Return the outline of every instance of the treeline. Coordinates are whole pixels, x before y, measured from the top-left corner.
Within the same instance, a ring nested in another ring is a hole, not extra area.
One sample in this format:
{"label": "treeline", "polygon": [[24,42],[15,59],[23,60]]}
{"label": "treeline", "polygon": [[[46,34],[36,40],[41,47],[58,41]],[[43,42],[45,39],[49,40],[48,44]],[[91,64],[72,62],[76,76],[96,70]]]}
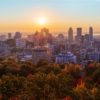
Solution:
{"label": "treeline", "polygon": [[53,63],[50,64],[45,61],[40,61],[36,64],[34,64],[31,62],[16,62],[15,60],[11,59],[3,60],[5,59],[0,59],[0,100],[100,100],[100,63],[94,62],[89,63],[88,65],[84,66],[83,67],[77,64],[73,64],[73,63],[61,65]]}

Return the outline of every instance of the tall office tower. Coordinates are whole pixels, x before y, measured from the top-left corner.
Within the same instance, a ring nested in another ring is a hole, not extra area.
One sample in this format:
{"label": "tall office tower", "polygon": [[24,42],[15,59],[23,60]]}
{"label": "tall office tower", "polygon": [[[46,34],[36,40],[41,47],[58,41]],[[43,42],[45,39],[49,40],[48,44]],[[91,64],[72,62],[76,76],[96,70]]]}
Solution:
{"label": "tall office tower", "polygon": [[93,39],[93,28],[91,27],[89,27],[89,33],[90,41],[94,40]]}
{"label": "tall office tower", "polygon": [[68,31],[68,42],[71,43],[73,42],[73,29],[70,27]]}
{"label": "tall office tower", "polygon": [[80,44],[82,36],[82,28],[77,28],[77,42]]}

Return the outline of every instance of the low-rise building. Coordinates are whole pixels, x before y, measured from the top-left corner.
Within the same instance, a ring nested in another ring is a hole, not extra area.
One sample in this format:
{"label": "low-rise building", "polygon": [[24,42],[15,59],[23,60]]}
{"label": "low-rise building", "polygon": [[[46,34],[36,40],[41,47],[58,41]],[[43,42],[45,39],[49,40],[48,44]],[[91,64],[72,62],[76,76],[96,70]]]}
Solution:
{"label": "low-rise building", "polygon": [[33,62],[34,63],[38,62],[40,60],[45,60],[49,62],[51,62],[51,58],[52,54],[50,49],[48,47],[44,46],[37,46],[33,48],[32,58]]}
{"label": "low-rise building", "polygon": [[21,48],[21,49],[26,47],[26,39],[16,39],[16,48]]}
{"label": "low-rise building", "polygon": [[76,63],[76,57],[73,53],[69,52],[65,53],[59,53],[56,57],[56,63],[63,64],[72,62]]}
{"label": "low-rise building", "polygon": [[91,52],[87,54],[88,59],[91,60],[99,62],[100,60],[100,52]]}

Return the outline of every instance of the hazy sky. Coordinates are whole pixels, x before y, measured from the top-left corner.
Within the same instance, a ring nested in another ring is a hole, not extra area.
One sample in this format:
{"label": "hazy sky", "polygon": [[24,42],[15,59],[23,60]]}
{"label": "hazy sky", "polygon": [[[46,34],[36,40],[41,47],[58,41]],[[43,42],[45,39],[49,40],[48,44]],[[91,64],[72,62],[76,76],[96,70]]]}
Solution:
{"label": "hazy sky", "polygon": [[42,17],[46,18],[47,19],[47,23],[45,26],[51,29],[51,31],[55,32],[62,31],[67,31],[67,30],[70,26],[74,28],[74,29],[77,27],[83,27],[84,31],[87,31],[89,26],[93,26],[94,27],[96,32],[100,32],[100,28],[99,30],[100,24],[100,0],[0,0],[0,30],[1,32],[10,31],[21,31],[32,32],[32,31],[40,28],[39,24],[37,22],[38,19]]}

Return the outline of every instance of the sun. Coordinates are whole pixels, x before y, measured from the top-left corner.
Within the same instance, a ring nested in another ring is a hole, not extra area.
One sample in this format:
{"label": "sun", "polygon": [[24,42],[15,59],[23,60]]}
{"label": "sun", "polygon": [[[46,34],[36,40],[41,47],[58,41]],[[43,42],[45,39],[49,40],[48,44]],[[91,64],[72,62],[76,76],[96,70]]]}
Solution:
{"label": "sun", "polygon": [[47,22],[46,18],[42,18],[42,17],[38,19],[38,24],[43,26],[43,24],[44,26]]}

